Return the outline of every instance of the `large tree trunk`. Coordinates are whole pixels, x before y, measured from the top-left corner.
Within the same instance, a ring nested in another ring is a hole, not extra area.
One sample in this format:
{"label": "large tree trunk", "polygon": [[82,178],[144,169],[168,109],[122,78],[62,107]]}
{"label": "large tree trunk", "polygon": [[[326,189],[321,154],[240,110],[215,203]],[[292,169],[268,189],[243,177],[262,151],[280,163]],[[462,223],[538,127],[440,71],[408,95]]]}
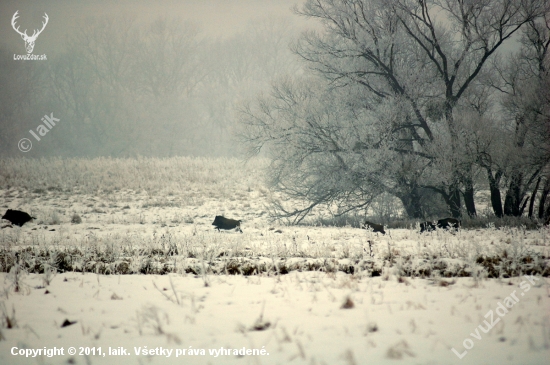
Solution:
{"label": "large tree trunk", "polygon": [[[453,109],[457,101],[452,96],[452,85],[448,84],[446,92],[445,113],[447,124],[451,138],[451,150],[454,156],[458,155],[458,136],[457,127],[453,115]],[[447,201],[452,217],[457,218],[461,218],[461,195],[459,187],[460,176],[458,164],[453,158],[452,165],[452,173],[455,180],[449,186],[449,193]]]}
{"label": "large tree trunk", "polygon": [[408,193],[410,194],[402,195],[398,196],[402,203],[407,214],[409,218],[423,218],[423,214],[421,204],[421,200],[418,188],[414,188]]}
{"label": "large tree trunk", "polygon": [[521,205],[522,203],[521,189],[521,185],[523,178],[522,173],[514,173],[510,179],[510,183],[508,189],[506,193],[504,207],[504,214],[508,216],[520,216]]}
{"label": "large tree trunk", "polygon": [[461,199],[460,190],[458,186],[458,184],[452,184],[450,187],[449,196],[447,202],[453,218],[461,218]]}
{"label": "large tree trunk", "polygon": [[536,184],[532,194],[531,197],[529,205],[528,217],[531,218],[533,217],[534,204],[536,195],[538,190],[541,179],[541,177],[539,177]]}
{"label": "large tree trunk", "polygon": [[496,217],[502,218],[504,214],[503,215],[503,210],[500,190],[499,187],[500,180],[502,176],[502,171],[498,170],[494,177],[490,167],[486,167],[487,170],[489,182],[491,203],[493,211]]}
{"label": "large tree trunk", "polygon": [[526,207],[530,197],[528,195],[524,200],[522,204],[520,204],[520,207],[519,211],[518,216],[522,216],[524,211]]}
{"label": "large tree trunk", "polygon": [[539,202],[538,218],[541,219],[545,218],[545,205],[546,199],[550,192],[550,178],[546,178],[546,182],[542,191],[541,196]]}
{"label": "large tree trunk", "polygon": [[465,185],[464,197],[464,201],[469,217],[476,217],[477,215],[474,198],[474,188],[471,179],[467,179],[464,185]]}

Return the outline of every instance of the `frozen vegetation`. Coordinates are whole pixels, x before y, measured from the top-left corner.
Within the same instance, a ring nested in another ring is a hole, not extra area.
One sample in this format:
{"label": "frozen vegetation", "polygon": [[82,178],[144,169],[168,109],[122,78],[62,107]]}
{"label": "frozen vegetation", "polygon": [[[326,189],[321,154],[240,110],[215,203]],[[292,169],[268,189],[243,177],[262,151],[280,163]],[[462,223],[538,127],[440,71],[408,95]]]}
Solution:
{"label": "frozen vegetation", "polygon": [[[422,235],[412,221],[408,229],[386,229],[386,236],[350,226],[289,225],[269,219],[270,201],[278,199],[262,184],[266,160],[253,160],[246,164],[233,159],[175,159],[1,160],[2,209],[21,209],[38,218],[22,227],[5,228],[0,231],[1,310],[0,351],[1,363],[154,364],[168,363],[205,364],[346,364],[383,363],[446,364],[462,363],[545,364],[550,354],[549,229],[504,228],[462,229],[455,233],[440,230]],[[10,353],[13,349],[64,348],[64,355],[31,359]],[[241,220],[243,233],[215,230],[211,223],[217,214]],[[66,354],[71,345],[77,349],[77,355]],[[144,356],[144,348],[157,351]]]}

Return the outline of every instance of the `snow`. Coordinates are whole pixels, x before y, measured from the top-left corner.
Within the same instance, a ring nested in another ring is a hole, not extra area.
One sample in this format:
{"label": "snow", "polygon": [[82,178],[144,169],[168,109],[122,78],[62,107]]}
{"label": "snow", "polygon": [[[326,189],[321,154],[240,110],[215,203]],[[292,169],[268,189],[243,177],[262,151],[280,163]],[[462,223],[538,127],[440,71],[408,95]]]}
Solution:
{"label": "snow", "polygon": [[[14,308],[18,328],[2,329],[5,340],[0,342],[0,362],[4,364],[25,364],[34,363],[57,364],[73,363],[80,364],[289,364],[396,364],[546,364],[550,354],[550,302],[548,278],[536,278],[528,291],[521,290],[520,282],[529,283],[527,277],[475,281],[471,278],[445,279],[449,285],[444,286],[431,279],[384,277],[361,277],[342,273],[292,272],[288,275],[274,276],[208,275],[204,277],[191,275],[99,275],[88,273],[59,273],[45,289],[41,274],[30,274],[23,279],[24,285],[20,293],[10,292],[3,301],[9,315]],[[501,320],[487,333],[477,330],[482,339],[478,340],[469,335],[486,319],[486,314],[514,292],[520,300],[501,318],[494,313]],[[30,349],[64,347],[65,355],[33,359],[9,354],[13,347]],[[127,356],[69,356],[65,353],[71,347],[101,347],[102,352],[121,347],[127,350]],[[265,349],[269,355],[259,356],[209,355],[209,349]],[[171,357],[134,355],[138,347],[173,349]],[[451,351],[464,352],[463,341],[472,338],[474,346],[461,360]],[[175,355],[175,350],[205,349],[205,355]],[[353,303],[353,308],[342,308],[347,298]],[[65,320],[76,321],[72,326],[60,327]],[[0,277],[5,284],[10,282],[7,273]]]}
{"label": "snow", "polygon": [[[550,356],[549,228],[530,231],[521,228],[462,230],[457,233],[438,231],[421,235],[417,229],[387,229],[387,236],[350,227],[291,226],[269,221],[266,207],[271,196],[250,167],[217,169],[221,161],[180,160],[152,162],[138,172],[149,173],[146,179],[134,179],[128,161],[75,161],[73,166],[54,165],[50,160],[17,174],[23,184],[32,173],[28,185],[54,186],[35,191],[14,187],[0,191],[4,209],[21,209],[39,218],[35,222],[0,230],[0,364],[440,364],[548,364]],[[79,190],[56,189],[58,176],[76,181],[83,167],[109,172],[108,163],[120,163],[118,175],[108,175],[102,183],[90,178]],[[216,231],[211,224],[216,214],[242,220],[243,233]],[[28,357],[11,354],[26,349],[50,349],[63,347],[64,355]],[[485,328],[491,312],[497,324],[485,333],[479,326]],[[497,313],[499,303],[511,305],[501,318]],[[80,349],[96,350],[96,355],[79,355]],[[82,217],[82,224],[71,224],[74,213]],[[247,350],[266,353],[262,355],[239,355]],[[161,174],[163,164],[176,166]],[[77,349],[77,355],[68,355],[69,346]],[[109,355],[109,348],[117,353],[127,351],[125,355]],[[161,350],[172,350],[171,356],[161,355]],[[231,355],[220,354],[222,349],[231,349]],[[144,356],[145,347],[155,354]],[[519,301],[510,300],[513,293]],[[104,356],[97,354],[99,346]]]}

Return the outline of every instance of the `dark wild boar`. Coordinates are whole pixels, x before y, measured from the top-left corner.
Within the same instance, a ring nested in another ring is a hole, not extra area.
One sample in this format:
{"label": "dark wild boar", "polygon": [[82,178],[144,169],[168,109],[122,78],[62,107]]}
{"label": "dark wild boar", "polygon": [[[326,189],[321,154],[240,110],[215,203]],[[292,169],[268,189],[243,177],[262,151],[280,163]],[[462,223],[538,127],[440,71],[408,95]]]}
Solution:
{"label": "dark wild boar", "polygon": [[21,227],[26,223],[36,218],[31,216],[27,213],[22,211],[16,210],[8,209],[2,218],[9,221],[13,224]]}
{"label": "dark wild boar", "polygon": [[427,221],[425,222],[420,223],[420,233],[433,231],[434,230],[436,229],[436,224],[432,223],[434,222]]}
{"label": "dark wild boar", "polygon": [[371,228],[373,231],[374,232],[381,232],[379,233],[385,234],[384,226],[379,224],[374,223],[367,221],[365,221],[362,228],[367,229],[367,228]]}
{"label": "dark wild boar", "polygon": [[446,218],[442,219],[437,220],[437,226],[438,228],[447,229],[452,228],[457,229],[461,226],[461,222],[457,219],[453,218]]}
{"label": "dark wild boar", "polygon": [[222,216],[216,216],[214,222],[211,224],[214,225],[218,231],[221,229],[228,230],[237,228],[236,229],[241,232],[243,231],[240,228],[241,220],[239,220],[229,219]]}

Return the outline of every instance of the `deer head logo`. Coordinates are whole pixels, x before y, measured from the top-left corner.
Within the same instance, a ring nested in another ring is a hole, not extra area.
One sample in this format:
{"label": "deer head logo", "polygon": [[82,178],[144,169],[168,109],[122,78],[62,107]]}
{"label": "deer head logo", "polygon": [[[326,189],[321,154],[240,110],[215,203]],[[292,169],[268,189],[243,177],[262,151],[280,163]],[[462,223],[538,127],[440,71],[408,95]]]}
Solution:
{"label": "deer head logo", "polygon": [[16,19],[19,18],[17,10],[12,19],[11,23],[14,30],[21,35],[22,38],[25,42],[25,47],[28,54],[32,53],[35,43],[36,39],[44,29],[47,24],[49,19],[47,14],[45,13],[43,25],[41,30],[34,30],[33,35],[29,37],[26,33],[26,28],[24,32],[19,31],[19,27],[16,28]]}

